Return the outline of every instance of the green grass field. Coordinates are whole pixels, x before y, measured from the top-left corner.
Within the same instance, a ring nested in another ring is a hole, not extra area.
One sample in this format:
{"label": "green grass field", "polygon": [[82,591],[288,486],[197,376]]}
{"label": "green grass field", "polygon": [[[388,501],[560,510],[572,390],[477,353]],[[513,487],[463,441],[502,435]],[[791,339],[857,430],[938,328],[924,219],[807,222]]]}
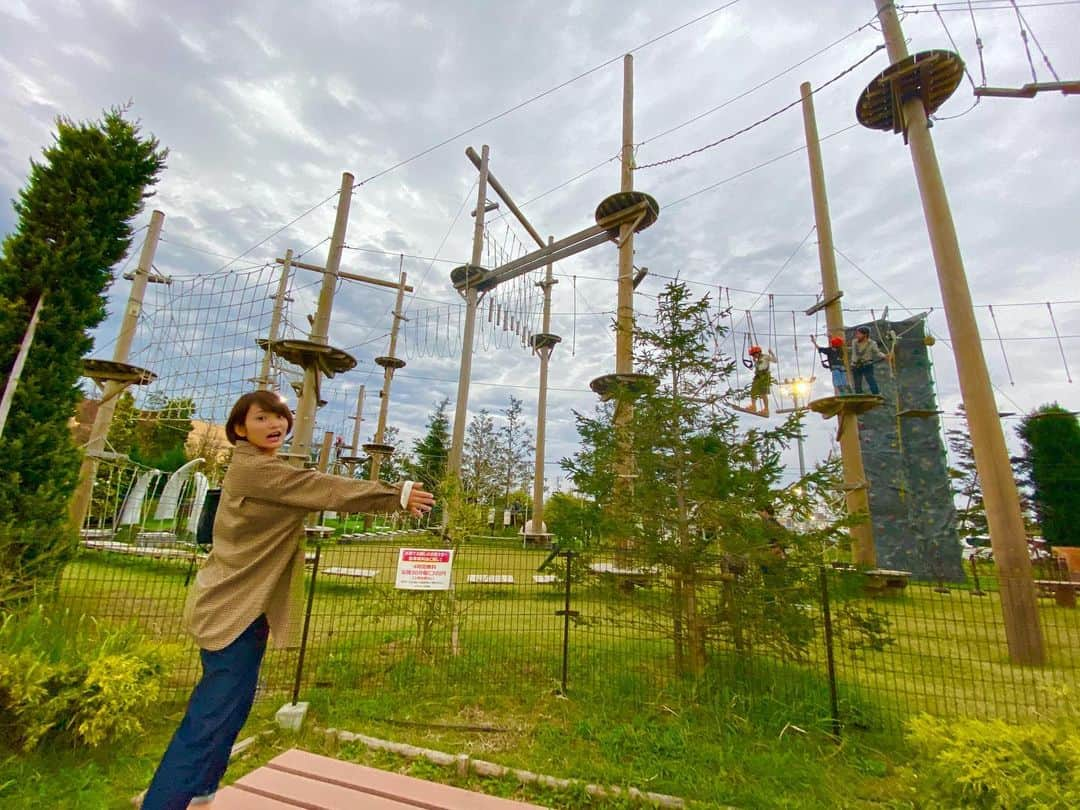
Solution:
{"label": "green grass field", "polygon": [[[574,584],[571,606],[589,621],[569,627],[568,692],[559,695],[563,661],[563,585],[533,582],[546,552],[522,549],[514,541],[464,549],[456,559],[454,600],[393,590],[396,545],[327,546],[321,555],[300,699],[312,701],[312,723],[472,756],[552,775],[635,787],[696,799],[706,806],[771,807],[912,807],[895,767],[907,757],[900,735],[902,719],[917,711],[1031,722],[1052,708],[1051,686],[1080,680],[1080,612],[1040,601],[1040,614],[1051,660],[1046,668],[1020,668],[1008,662],[997,593],[975,598],[964,586],[943,594],[915,583],[896,596],[834,603],[836,622],[846,603],[871,608],[885,618],[882,649],[850,649],[844,634],[835,643],[842,741],[834,741],[821,627],[805,662],[783,664],[764,655],[740,656],[718,640],[705,679],[682,681],[672,672],[670,639],[647,621],[655,594],[646,589],[627,591],[593,579]],[[87,553],[65,570],[59,596],[66,607],[109,621],[136,620],[149,633],[175,641],[187,652],[171,676],[177,702],[142,740],[89,756],[77,775],[64,772],[71,751],[5,758],[0,799],[29,796],[42,806],[107,807],[50,798],[53,788],[81,797],[96,784],[115,801],[144,782],[182,710],[182,701],[196,676],[197,656],[178,623],[189,563]],[[264,667],[263,696],[249,729],[267,730],[267,718],[291,693],[297,660],[296,652],[272,651]],[[308,730],[299,745],[368,762],[385,759]],[[253,765],[293,742],[273,731],[245,761]],[[517,795],[555,807],[603,807],[579,797],[532,797],[526,792]],[[468,585],[472,573],[514,576],[513,585]],[[325,573],[334,566],[379,572],[373,577],[352,578]],[[42,794],[24,793],[23,785],[37,785]],[[514,786],[495,784],[488,789],[504,793]],[[599,621],[614,612],[621,622]],[[413,765],[423,775],[435,766]],[[238,762],[230,777],[249,766]]]}

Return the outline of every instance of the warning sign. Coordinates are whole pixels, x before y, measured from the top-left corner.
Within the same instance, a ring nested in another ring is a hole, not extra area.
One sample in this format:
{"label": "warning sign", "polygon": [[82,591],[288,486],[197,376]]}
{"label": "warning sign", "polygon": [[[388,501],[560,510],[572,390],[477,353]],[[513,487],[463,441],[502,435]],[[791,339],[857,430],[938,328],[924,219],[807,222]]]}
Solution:
{"label": "warning sign", "polygon": [[395,588],[407,590],[450,590],[453,551],[438,549],[419,549],[401,548],[399,552],[396,574]]}

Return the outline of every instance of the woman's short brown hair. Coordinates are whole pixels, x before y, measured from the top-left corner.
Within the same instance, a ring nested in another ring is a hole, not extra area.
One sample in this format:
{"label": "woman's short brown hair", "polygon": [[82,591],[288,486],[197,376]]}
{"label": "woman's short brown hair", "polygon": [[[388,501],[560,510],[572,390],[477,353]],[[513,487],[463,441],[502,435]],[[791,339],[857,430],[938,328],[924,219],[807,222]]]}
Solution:
{"label": "woman's short brown hair", "polygon": [[284,417],[288,424],[287,433],[291,432],[294,420],[292,412],[283,398],[274,392],[263,390],[243,394],[232,407],[225,428],[226,437],[231,444],[235,445],[241,438],[236,431],[237,427],[243,426],[250,408],[256,404],[265,410]]}

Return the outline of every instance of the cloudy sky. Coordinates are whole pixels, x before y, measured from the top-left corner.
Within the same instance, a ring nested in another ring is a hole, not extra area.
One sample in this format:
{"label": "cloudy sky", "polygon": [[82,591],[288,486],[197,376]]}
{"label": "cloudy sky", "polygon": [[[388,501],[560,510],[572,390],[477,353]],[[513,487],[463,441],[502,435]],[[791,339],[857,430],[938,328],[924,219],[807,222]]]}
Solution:
{"label": "cloudy sky", "polygon": [[[410,320],[401,348],[410,364],[395,377],[389,420],[411,444],[437,399],[455,399],[461,310],[447,273],[470,256],[476,172],[463,151],[489,144],[492,170],[541,234],[562,237],[591,224],[596,203],[617,189],[623,53],[634,54],[636,162],[641,165],[689,153],[755,123],[797,99],[802,80],[820,86],[866,57],[881,43],[872,0],[742,0],[708,3],[475,1],[149,2],[127,0],[0,0],[0,197],[13,198],[60,114],[84,120],[120,103],[171,151],[153,203],[167,215],[155,266],[175,283],[152,286],[135,358],[162,371],[156,390],[213,401],[212,381],[231,374],[230,398],[252,371],[253,337],[266,333],[277,270],[267,265],[288,248],[322,264],[343,170],[356,177],[342,269],[389,280],[403,268],[417,289],[405,300]],[[985,99],[974,107],[973,83],[1016,87],[1032,79],[1016,10],[1005,0],[963,2],[906,3],[902,21],[911,51],[950,47],[950,34],[970,72],[933,129],[1000,408],[1022,412],[1052,400],[1080,410],[1073,374],[1080,374],[1080,97],[1048,93],[1029,100]],[[636,239],[636,264],[651,269],[634,300],[638,314],[648,319],[666,279],[677,276],[735,310],[734,348],[742,354],[749,309],[758,341],[775,346],[784,376],[813,368],[808,335],[825,324],[801,314],[819,292],[820,278],[801,115],[797,106],[727,142],[635,175],[636,187],[653,193],[663,208],[659,222]],[[928,310],[939,399],[950,426],[961,399],[909,153],[899,136],[858,127],[853,109],[861,89],[888,63],[881,50],[817,95],[816,103],[847,323]],[[556,265],[552,330],[564,337],[553,360],[547,476],[551,484],[577,441],[570,412],[594,407],[588,380],[613,370],[616,250],[607,244]],[[357,356],[357,370],[332,380],[318,427],[349,436],[357,386],[368,386],[366,439],[375,416],[381,375],[371,359],[386,352],[393,293],[345,282],[335,301],[330,341]],[[521,398],[534,421],[538,361],[483,316],[474,362],[470,409],[503,409],[510,394]],[[1080,1],[1019,0],[1038,79],[1053,80],[1042,51],[1062,79],[1080,79]],[[491,214],[484,264],[519,255],[534,245],[503,208]],[[300,270],[292,283],[287,334],[302,337],[318,291],[318,276]],[[111,289],[111,319],[99,329],[96,354],[108,357],[129,285],[121,280]],[[806,456],[812,461],[829,453],[834,425],[809,418]],[[499,291],[507,312],[536,309],[529,284]],[[202,346],[177,350],[167,324]],[[12,209],[0,207],[0,233],[13,228]]]}

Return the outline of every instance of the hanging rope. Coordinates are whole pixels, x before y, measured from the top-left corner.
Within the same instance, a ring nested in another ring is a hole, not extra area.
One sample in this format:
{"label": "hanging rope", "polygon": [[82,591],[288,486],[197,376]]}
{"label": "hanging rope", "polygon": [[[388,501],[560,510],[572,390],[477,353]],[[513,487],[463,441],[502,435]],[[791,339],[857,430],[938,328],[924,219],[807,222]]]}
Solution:
{"label": "hanging rope", "polygon": [[[1056,82],[1061,82],[1060,78],[1054,69],[1047,55],[1038,41],[1033,30],[1021,13],[1019,8],[1014,0],[1012,4],[1016,12],[1018,18],[1022,25],[1026,27],[1040,52],[1043,58],[1044,63]],[[1031,60],[1030,50],[1028,53],[1029,64]],[[1032,71],[1034,76],[1034,69],[1032,65]],[[1025,48],[1026,46],[1026,36],[1025,38]]]}
{"label": "hanging rope", "polygon": [[1067,381],[1071,384],[1073,381],[1067,361],[1066,356],[1051,304],[1048,301],[1046,305],[1048,310],[1055,337],[1059,348],[1066,374]]}
{"label": "hanging rope", "polygon": [[1010,364],[1007,355],[1004,342],[992,304],[988,307],[997,337],[1010,384],[1015,386],[1015,381],[1012,374]]}
{"label": "hanging rope", "polygon": [[975,37],[975,41],[979,58],[981,79],[982,86],[987,86],[987,81],[986,72],[984,63],[983,52],[983,44],[977,26],[971,0],[968,0],[968,9]]}
{"label": "hanging rope", "polygon": [[575,274],[572,278],[573,302],[572,338],[571,351],[571,355],[575,357],[576,349],[576,332],[577,310],[577,296],[576,283],[577,277]]}
{"label": "hanging rope", "polygon": [[801,365],[799,355],[799,348],[796,319],[794,311],[792,311],[792,326],[793,348],[796,372],[796,377],[801,379]]}
{"label": "hanging rope", "polygon": [[[954,52],[959,53],[959,49],[936,3],[932,6],[952,46]],[[966,63],[962,63],[963,65],[964,73],[972,87],[973,91],[976,89],[975,83],[967,67]],[[980,50],[980,61],[981,59],[981,48]],[[980,100],[977,98],[976,103]]]}
{"label": "hanging rope", "polygon": [[1020,29],[1020,33],[1028,60],[1033,82],[1037,84],[1038,80],[1034,66],[1028,40],[1027,31],[1021,14],[1014,0],[1012,0],[1012,5],[1016,13],[1017,19]]}

